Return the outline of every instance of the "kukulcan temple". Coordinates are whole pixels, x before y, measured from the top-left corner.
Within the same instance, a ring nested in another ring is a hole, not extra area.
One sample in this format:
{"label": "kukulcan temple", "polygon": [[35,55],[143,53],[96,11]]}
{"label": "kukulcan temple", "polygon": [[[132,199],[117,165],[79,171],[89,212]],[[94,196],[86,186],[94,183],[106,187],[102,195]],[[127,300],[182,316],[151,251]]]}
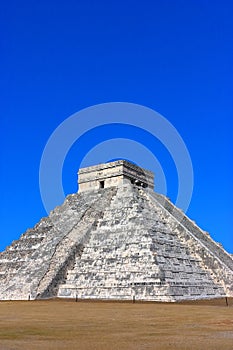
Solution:
{"label": "kukulcan temple", "polygon": [[86,299],[163,301],[167,302],[185,300],[206,299],[233,296],[233,257],[191,220],[166,197],[154,191],[154,173],[124,160],[112,162],[80,169],[78,175],[79,192],[68,196],[63,204],[55,208],[48,217],[43,218],[34,227],[29,229],[17,240],[12,243],[4,252],[0,253],[0,300],[27,300],[53,298],[67,298]]}

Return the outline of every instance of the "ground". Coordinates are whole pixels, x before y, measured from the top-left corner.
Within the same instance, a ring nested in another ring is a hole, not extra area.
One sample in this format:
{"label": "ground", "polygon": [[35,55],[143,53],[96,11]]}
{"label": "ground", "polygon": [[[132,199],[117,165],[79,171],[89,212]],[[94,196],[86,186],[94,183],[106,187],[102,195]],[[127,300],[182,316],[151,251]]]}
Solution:
{"label": "ground", "polygon": [[77,301],[60,300],[40,301],[0,301],[0,350],[48,350],[53,349],[58,350],[62,349],[97,350],[118,350],[157,349],[198,350],[202,349],[233,350],[233,299],[228,299],[229,304],[227,308],[225,299],[193,303],[149,303]]}

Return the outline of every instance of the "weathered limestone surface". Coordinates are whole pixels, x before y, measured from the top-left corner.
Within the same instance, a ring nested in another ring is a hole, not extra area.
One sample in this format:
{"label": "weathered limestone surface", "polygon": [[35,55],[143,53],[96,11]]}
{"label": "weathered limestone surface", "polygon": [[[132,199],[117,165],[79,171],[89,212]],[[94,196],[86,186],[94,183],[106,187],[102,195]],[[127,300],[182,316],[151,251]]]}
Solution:
{"label": "weathered limestone surface", "polygon": [[101,192],[94,191],[87,196],[80,194],[69,195],[62,206],[56,208],[50,214],[49,218],[44,218],[33,228],[25,232],[18,241],[13,242],[4,252],[0,253],[0,299],[21,299],[36,298],[40,296],[44,297],[56,295],[56,290],[58,281],[63,281],[67,268],[71,266],[76,255],[80,255],[86,240],[91,230],[96,224],[98,220],[109,203],[116,190],[114,187]]}
{"label": "weathered limestone surface", "polygon": [[209,252],[187,229],[179,224],[175,218],[152,197],[154,195],[134,186],[126,185],[119,189],[110,206],[105,212],[103,218],[99,221],[95,231],[93,231],[89,241],[85,247],[82,256],[76,260],[73,268],[68,271],[66,283],[60,285],[58,296],[62,297],[130,299],[134,296],[138,299],[145,300],[152,300],[171,301],[183,299],[192,299],[217,297],[232,294],[232,286],[233,272],[216,258],[214,253]]}
{"label": "weathered limestone surface", "polygon": [[0,299],[23,299],[48,298],[56,296],[63,298],[131,299],[172,301],[187,299],[199,299],[233,295],[233,258],[225,250],[188,218],[165,197],[155,193],[147,183],[152,181],[151,173],[146,180],[145,171],[125,161],[117,162],[87,168],[80,171],[83,175],[81,179],[85,185],[78,194],[68,196],[62,206],[56,208],[48,217],[41,220],[34,228],[27,231],[0,255]]}
{"label": "weathered limestone surface", "polygon": [[143,187],[154,188],[154,175],[151,171],[141,168],[136,165],[124,160],[120,160],[113,162],[107,163],[80,169],[78,173],[79,192],[88,191],[95,189],[112,187],[113,186],[121,186],[126,183],[135,183]]}

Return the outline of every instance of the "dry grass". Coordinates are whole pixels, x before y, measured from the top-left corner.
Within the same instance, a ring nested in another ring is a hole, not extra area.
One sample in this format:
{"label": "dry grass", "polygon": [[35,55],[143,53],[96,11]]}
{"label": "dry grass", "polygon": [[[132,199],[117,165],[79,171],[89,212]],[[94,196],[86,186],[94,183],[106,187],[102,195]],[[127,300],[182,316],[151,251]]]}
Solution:
{"label": "dry grass", "polygon": [[56,300],[52,301],[0,302],[0,350],[10,350],[22,349],[26,350],[73,349],[88,350],[143,349],[170,349],[189,350],[199,349],[233,350],[233,300],[231,299],[227,308],[223,299],[212,302],[170,304],[152,303],[85,302],[64,301]]}

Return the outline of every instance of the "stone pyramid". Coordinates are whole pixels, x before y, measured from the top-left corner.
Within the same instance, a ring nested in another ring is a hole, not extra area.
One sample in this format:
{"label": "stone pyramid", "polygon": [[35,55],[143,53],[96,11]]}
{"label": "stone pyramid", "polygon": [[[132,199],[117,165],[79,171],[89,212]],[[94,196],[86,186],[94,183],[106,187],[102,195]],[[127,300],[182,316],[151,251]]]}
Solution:
{"label": "stone pyramid", "polygon": [[55,208],[48,217],[44,218],[32,229],[27,230],[20,238],[0,254],[0,299],[32,299],[57,297],[62,298],[83,298],[104,299],[170,301],[211,298],[226,296],[233,296],[233,258],[223,248],[178,209],[164,196],[153,192],[154,182],[153,173],[128,162],[123,160],[80,169],[79,174],[79,192],[68,196],[63,205]]}

